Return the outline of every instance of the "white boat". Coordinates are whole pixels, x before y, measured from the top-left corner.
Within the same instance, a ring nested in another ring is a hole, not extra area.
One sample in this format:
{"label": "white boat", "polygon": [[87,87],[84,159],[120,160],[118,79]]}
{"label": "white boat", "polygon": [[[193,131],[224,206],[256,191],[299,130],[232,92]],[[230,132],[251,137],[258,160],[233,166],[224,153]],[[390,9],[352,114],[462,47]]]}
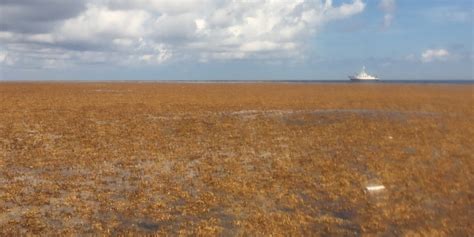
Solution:
{"label": "white boat", "polygon": [[365,72],[365,66],[363,66],[362,71],[358,74],[354,76],[349,76],[350,80],[353,81],[372,81],[380,79],[376,76],[371,75]]}

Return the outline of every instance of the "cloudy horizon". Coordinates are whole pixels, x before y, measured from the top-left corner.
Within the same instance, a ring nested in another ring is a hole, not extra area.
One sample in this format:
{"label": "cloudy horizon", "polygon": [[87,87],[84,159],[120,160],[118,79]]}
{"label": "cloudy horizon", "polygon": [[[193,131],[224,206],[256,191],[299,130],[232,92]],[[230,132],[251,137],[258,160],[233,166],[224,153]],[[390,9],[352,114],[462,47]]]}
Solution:
{"label": "cloudy horizon", "polygon": [[369,70],[387,79],[473,79],[473,3],[467,0],[445,1],[372,0],[252,1],[196,0],[167,1],[147,0],[81,0],[68,2],[60,0],[0,0],[0,80],[111,80],[116,79],[125,80],[228,80],[291,80],[346,79],[347,74],[358,71],[365,64]]}

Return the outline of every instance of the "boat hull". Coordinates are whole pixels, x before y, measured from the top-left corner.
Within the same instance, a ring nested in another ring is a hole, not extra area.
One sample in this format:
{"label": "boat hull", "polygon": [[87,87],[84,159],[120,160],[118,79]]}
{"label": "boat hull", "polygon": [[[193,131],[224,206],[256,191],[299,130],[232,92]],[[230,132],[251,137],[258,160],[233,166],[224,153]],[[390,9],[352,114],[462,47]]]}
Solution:
{"label": "boat hull", "polygon": [[359,78],[355,77],[349,76],[349,78],[351,81],[364,82],[376,81],[380,80],[378,78],[364,79]]}

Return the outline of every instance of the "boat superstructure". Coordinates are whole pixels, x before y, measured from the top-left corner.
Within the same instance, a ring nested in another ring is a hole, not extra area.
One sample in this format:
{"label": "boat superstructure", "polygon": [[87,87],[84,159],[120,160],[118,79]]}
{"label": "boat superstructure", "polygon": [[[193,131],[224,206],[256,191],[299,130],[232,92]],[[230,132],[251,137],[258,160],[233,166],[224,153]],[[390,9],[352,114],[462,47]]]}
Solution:
{"label": "boat superstructure", "polygon": [[380,79],[376,76],[371,75],[366,72],[365,67],[366,66],[363,66],[362,71],[358,74],[353,76],[349,76],[350,80],[355,81],[372,81]]}

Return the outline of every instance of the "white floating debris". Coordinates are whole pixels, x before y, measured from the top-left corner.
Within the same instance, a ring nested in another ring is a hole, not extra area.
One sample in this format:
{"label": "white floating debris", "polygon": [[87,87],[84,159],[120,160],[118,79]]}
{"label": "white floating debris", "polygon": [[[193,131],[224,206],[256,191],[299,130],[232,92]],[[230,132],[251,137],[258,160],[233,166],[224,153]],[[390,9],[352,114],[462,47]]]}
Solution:
{"label": "white floating debris", "polygon": [[383,185],[371,185],[366,187],[367,191],[371,192],[384,190],[385,188],[385,186]]}

